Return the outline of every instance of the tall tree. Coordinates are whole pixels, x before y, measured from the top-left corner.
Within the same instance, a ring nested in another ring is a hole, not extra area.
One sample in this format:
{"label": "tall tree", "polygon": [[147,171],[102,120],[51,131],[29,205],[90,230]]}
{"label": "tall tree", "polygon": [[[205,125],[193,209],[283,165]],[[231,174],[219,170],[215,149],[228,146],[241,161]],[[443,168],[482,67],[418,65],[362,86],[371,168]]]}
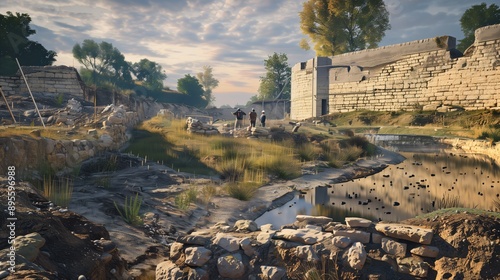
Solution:
{"label": "tall tree", "polygon": [[205,108],[209,103],[209,101],[205,99],[204,92],[202,86],[197,79],[193,76],[186,74],[184,78],[178,79],[177,86],[177,90],[182,93],[186,94],[190,96],[190,105],[200,108]]}
{"label": "tall tree", "polygon": [[211,66],[203,66],[203,72],[196,73],[196,77],[202,86],[203,87],[205,99],[209,101],[209,104],[214,103],[212,102],[216,99],[212,96],[212,89],[213,89],[218,86],[219,82],[218,80],[213,77],[212,70],[213,70]]}
{"label": "tall tree", "polygon": [[136,63],[134,63],[133,66],[137,79],[144,82],[144,86],[149,89],[155,91],[161,91],[163,88],[163,80],[167,78],[167,76],[163,70],[161,65],[153,61],[149,60],[145,58]]}
{"label": "tall tree", "polygon": [[279,54],[275,52],[274,54],[268,57],[268,59],[264,60],[264,65],[266,70],[266,74],[260,77],[259,95],[258,100],[274,99],[278,98],[283,99],[289,99],[290,95],[291,87],[289,79],[291,78],[291,68],[288,64],[288,60],[287,55],[283,53]]}
{"label": "tall tree", "polygon": [[481,27],[500,23],[500,9],[496,4],[492,4],[488,7],[485,2],[478,5],[474,5],[470,8],[465,11],[460,20],[461,28],[464,34],[465,38],[461,40],[457,47],[460,51],[464,52],[467,48],[473,44],[475,40],[475,30]]}
{"label": "tall tree", "polygon": [[[308,0],[303,5],[303,10],[299,13],[301,29],[303,33],[309,36],[314,45],[314,49],[318,56],[331,56],[346,52],[350,52],[367,48],[375,48],[384,36],[386,30],[390,29],[389,19],[389,15],[383,0]],[[309,46],[302,41],[300,47],[307,49]]]}
{"label": "tall tree", "polygon": [[0,75],[11,75],[15,74],[18,68],[17,64],[14,59],[18,58],[20,64],[24,66],[39,66],[52,65],[57,55],[55,51],[50,51],[37,42],[29,40],[28,37],[36,33],[29,25],[31,18],[28,14],[22,13],[24,14],[16,13],[15,15],[11,12],[7,12],[7,15],[0,14]]}

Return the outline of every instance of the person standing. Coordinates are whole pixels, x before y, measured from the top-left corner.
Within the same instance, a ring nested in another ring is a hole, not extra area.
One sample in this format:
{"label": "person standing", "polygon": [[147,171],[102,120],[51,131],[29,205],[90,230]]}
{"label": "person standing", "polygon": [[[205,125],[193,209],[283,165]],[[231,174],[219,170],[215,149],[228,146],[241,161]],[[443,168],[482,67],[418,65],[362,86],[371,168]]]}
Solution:
{"label": "person standing", "polygon": [[236,112],[231,113],[236,116],[236,119],[234,129],[236,130],[238,128],[242,128],[243,117],[246,115],[239,107]]}
{"label": "person standing", "polygon": [[256,123],[257,115],[257,113],[256,113],[254,108],[252,108],[252,110],[249,114],[250,123],[251,127],[255,127]]}
{"label": "person standing", "polygon": [[265,127],[266,118],[265,111],[263,110],[260,117],[261,126],[264,127]]}

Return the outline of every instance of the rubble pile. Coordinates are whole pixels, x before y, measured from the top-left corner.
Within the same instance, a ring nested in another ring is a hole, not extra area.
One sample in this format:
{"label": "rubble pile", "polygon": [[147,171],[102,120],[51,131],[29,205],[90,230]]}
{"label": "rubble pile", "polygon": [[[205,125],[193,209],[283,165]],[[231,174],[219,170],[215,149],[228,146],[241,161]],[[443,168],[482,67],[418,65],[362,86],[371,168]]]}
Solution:
{"label": "rubble pile", "polygon": [[219,134],[219,132],[217,128],[211,125],[202,123],[197,119],[190,117],[188,117],[186,121],[187,127],[188,125],[187,130],[189,133],[193,133],[207,135],[212,135]]}

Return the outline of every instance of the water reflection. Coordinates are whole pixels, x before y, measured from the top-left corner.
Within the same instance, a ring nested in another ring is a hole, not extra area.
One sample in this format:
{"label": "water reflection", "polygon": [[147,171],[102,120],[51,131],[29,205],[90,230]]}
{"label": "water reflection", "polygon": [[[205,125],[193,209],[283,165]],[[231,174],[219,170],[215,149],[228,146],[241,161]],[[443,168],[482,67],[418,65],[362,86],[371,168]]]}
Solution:
{"label": "water reflection", "polygon": [[375,221],[383,220],[388,221],[399,221],[439,209],[445,199],[447,204],[454,203],[461,207],[476,208],[495,211],[494,198],[499,198],[500,188],[500,168],[490,158],[480,155],[401,153],[408,159],[397,165],[390,166],[380,173],[364,178],[317,188],[297,197],[283,206],[265,214],[255,221],[259,225],[270,223],[279,226],[294,222],[296,214],[319,215],[332,217],[336,221],[344,221],[345,216],[355,216],[362,217]]}

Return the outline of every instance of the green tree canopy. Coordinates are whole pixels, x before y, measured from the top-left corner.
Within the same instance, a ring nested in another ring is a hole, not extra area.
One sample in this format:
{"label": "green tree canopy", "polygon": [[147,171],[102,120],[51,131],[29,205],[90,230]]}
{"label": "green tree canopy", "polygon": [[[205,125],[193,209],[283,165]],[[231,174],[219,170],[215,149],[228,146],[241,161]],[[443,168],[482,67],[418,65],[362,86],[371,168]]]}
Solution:
{"label": "green tree canopy", "polygon": [[206,100],[208,100],[209,104],[214,103],[212,102],[216,100],[215,99],[212,95],[212,90],[219,85],[219,81],[213,77],[212,70],[213,70],[211,66],[203,66],[203,72],[196,73],[196,77],[202,86],[204,91],[204,96]]}
{"label": "green tree canopy", "polygon": [[465,38],[461,40],[457,47],[460,51],[464,52],[467,48],[473,44],[475,40],[475,30],[481,27],[500,23],[500,9],[496,4],[492,4],[488,7],[485,2],[478,5],[474,5],[470,8],[465,11],[460,20],[461,28],[464,34]]}
{"label": "green tree canopy", "polygon": [[86,78],[86,82],[92,83],[99,85],[104,82],[110,82],[114,84],[118,83],[125,84],[132,84],[132,78],[131,74],[132,68],[129,62],[125,61],[124,55],[115,47],[110,43],[104,41],[98,43],[90,39],[85,39],[82,44],[75,44],[72,50],[73,56],[84,66],[86,71],[82,70],[82,77],[91,77],[90,80]]}
{"label": "green tree canopy", "polygon": [[[308,36],[314,44],[314,49],[318,56],[331,56],[343,53],[369,48],[375,48],[382,39],[386,30],[390,29],[389,19],[389,15],[383,0],[308,0],[303,5],[303,10],[299,13],[300,17],[300,24],[302,32]],[[299,45],[306,50],[310,47],[303,40]]]}
{"label": "green tree canopy", "polygon": [[7,12],[7,15],[0,14],[0,75],[12,75],[16,73],[18,68],[15,58],[18,58],[20,64],[24,66],[39,66],[52,65],[55,60],[56,52],[47,50],[47,49],[37,42],[26,39],[37,32],[29,26],[32,18],[27,14],[16,13],[15,15],[11,12]]}
{"label": "green tree canopy", "polygon": [[163,88],[163,80],[167,78],[167,76],[163,70],[161,65],[153,61],[149,60],[145,58],[136,63],[133,64],[133,68],[136,76],[139,81],[144,81],[144,86],[150,90],[157,91],[161,91]]}
{"label": "green tree canopy", "polygon": [[283,53],[279,54],[275,52],[274,54],[268,57],[268,59],[264,60],[264,64],[266,71],[265,75],[260,77],[260,81],[259,92],[258,100],[274,99],[278,98],[285,99],[289,99],[290,95],[291,87],[289,79],[291,78],[291,68],[288,64],[288,60],[287,55]]}
{"label": "green tree canopy", "polygon": [[191,98],[190,100],[191,104],[188,104],[199,108],[205,108],[209,103],[209,101],[205,99],[204,92],[202,86],[197,79],[193,76],[186,74],[184,78],[178,79],[177,86],[177,90],[182,93],[189,95]]}

